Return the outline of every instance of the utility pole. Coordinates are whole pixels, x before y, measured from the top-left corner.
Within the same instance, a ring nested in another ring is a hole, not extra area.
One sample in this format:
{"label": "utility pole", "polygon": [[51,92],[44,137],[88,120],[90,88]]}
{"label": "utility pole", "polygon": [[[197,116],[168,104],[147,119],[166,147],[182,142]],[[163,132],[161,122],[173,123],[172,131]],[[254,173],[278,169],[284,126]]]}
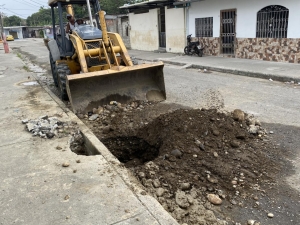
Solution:
{"label": "utility pole", "polygon": [[[0,18],[1,30],[1,34],[3,42],[3,46],[4,46],[5,53],[9,53],[9,48],[8,44],[6,40],[6,37],[4,32],[3,19],[3,15],[1,11],[0,14]],[[4,6],[3,4],[2,6]]]}

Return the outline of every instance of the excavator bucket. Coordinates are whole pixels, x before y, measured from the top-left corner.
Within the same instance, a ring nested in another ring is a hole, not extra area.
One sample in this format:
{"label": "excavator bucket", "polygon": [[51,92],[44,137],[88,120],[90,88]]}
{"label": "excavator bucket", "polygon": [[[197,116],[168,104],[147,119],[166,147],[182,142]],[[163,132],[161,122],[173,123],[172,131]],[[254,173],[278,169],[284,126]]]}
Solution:
{"label": "excavator bucket", "polygon": [[104,104],[109,104],[110,101],[116,101],[124,104],[134,100],[162,101],[166,99],[166,95],[163,72],[163,63],[161,62],[150,64],[145,64],[130,66],[121,66],[110,69],[93,72],[70,75],[67,76],[67,91],[74,113],[86,113]]}

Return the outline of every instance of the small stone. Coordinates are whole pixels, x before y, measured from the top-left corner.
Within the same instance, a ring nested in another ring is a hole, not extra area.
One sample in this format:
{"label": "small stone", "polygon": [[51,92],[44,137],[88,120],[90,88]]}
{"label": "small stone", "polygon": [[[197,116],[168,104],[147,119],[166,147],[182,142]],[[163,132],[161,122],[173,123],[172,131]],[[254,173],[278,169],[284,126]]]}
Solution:
{"label": "small stone", "polygon": [[248,220],[247,223],[247,225],[254,225],[255,221],[256,220]]}
{"label": "small stone", "polygon": [[174,150],[172,150],[170,154],[178,158],[180,158],[182,156],[182,152],[180,150],[176,149]]}
{"label": "small stone", "polygon": [[144,172],[140,172],[139,171],[138,176],[140,179],[145,178],[145,173]]}
{"label": "small stone", "polygon": [[236,201],[232,199],[231,201],[230,199],[230,203],[233,205],[236,205],[238,203]]}
{"label": "small stone", "polygon": [[70,216],[66,216],[66,219],[70,219]]}
{"label": "small stone", "polygon": [[57,150],[61,150],[62,148],[59,146],[56,147]]}
{"label": "small stone", "polygon": [[96,120],[99,116],[99,114],[94,114],[90,116],[89,119],[91,121],[92,121]]}
{"label": "small stone", "polygon": [[238,181],[234,180],[230,182],[234,185],[238,184],[237,183],[237,182]]}
{"label": "small stone", "polygon": [[98,109],[94,108],[93,108],[92,112],[94,113],[92,114],[97,114],[98,113]]}
{"label": "small stone", "polygon": [[143,195],[147,195],[147,192],[145,191],[141,191],[140,194]]}
{"label": "small stone", "polygon": [[152,183],[153,187],[158,188],[161,186],[160,181],[157,179],[155,179],[155,181],[154,179]]}
{"label": "small stone", "polygon": [[80,163],[81,161],[82,160],[78,159],[77,158],[76,163]]}
{"label": "small stone", "polygon": [[266,215],[270,218],[273,218],[274,216],[274,214],[273,213],[269,213]]}
{"label": "small stone", "polygon": [[71,165],[67,162],[66,162],[61,165],[64,167],[69,167]]}
{"label": "small stone", "polygon": [[205,149],[205,148],[203,144],[201,143],[200,143],[199,147],[203,152]]}
{"label": "small stone", "polygon": [[195,158],[199,157],[195,154],[192,156]]}
{"label": "small stone", "polygon": [[236,148],[237,148],[241,145],[240,144],[238,141],[234,140],[230,142],[231,147]]}
{"label": "small stone", "polygon": [[256,196],[253,197],[254,200],[258,200],[259,198]]}
{"label": "small stone", "polygon": [[75,169],[74,168],[73,173],[76,173],[77,171],[77,169]]}
{"label": "small stone", "polygon": [[46,134],[47,138],[51,139],[52,138],[56,135],[55,134],[51,132],[47,132]]}
{"label": "small stone", "polygon": [[201,143],[199,140],[195,140],[195,143],[199,148]]}
{"label": "small stone", "polygon": [[260,126],[261,126],[261,122],[257,119],[255,121],[255,125]]}
{"label": "small stone", "polygon": [[161,188],[158,188],[156,191],[156,195],[159,197],[163,196],[164,192],[165,194],[165,189]]}
{"label": "small stone", "polygon": [[64,200],[68,200],[70,197],[71,196],[67,195],[64,197]]}
{"label": "small stone", "polygon": [[213,133],[215,136],[219,136],[220,132],[218,130],[214,129],[213,132]]}
{"label": "small stone", "polygon": [[274,134],[274,132],[272,131],[268,132],[271,134]]}
{"label": "small stone", "polygon": [[217,195],[213,194],[208,194],[207,197],[208,201],[213,204],[216,205],[221,205],[222,203],[222,201]]}
{"label": "small stone", "polygon": [[184,191],[190,189],[191,186],[190,183],[181,183],[180,188],[183,192]]}
{"label": "small stone", "polygon": [[213,153],[214,157],[218,158],[216,157],[218,157],[218,153],[216,152]]}
{"label": "small stone", "polygon": [[244,121],[245,117],[245,115],[243,111],[239,109],[235,109],[233,112],[233,119],[237,121]]}
{"label": "small stone", "polygon": [[248,130],[250,134],[257,134],[258,132],[258,127],[257,127],[254,125],[250,125]]}
{"label": "small stone", "polygon": [[208,176],[207,179],[209,182],[214,184],[218,183],[218,180],[210,176]]}
{"label": "small stone", "polygon": [[23,119],[25,120],[22,120],[23,125],[24,124],[28,123],[29,120],[27,119]]}

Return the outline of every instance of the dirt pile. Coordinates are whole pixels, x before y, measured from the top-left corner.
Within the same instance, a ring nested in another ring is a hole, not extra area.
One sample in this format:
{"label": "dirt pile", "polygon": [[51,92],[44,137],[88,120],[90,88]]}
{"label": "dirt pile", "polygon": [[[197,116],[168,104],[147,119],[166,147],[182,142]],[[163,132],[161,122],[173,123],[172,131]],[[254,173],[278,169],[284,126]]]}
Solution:
{"label": "dirt pile", "polygon": [[242,207],[253,203],[265,195],[263,187],[272,182],[280,168],[274,157],[276,149],[269,142],[265,130],[261,128],[260,122],[238,110],[229,115],[219,112],[214,109],[207,110],[203,109],[185,109],[175,106],[145,102],[133,102],[127,106],[116,102],[96,109],[88,115],[79,115],[98,137],[119,160],[125,164],[143,185],[149,194],[155,197],[162,205],[179,223],[196,224],[224,224],[224,221],[219,220],[215,217],[231,221],[226,212],[233,207]]}

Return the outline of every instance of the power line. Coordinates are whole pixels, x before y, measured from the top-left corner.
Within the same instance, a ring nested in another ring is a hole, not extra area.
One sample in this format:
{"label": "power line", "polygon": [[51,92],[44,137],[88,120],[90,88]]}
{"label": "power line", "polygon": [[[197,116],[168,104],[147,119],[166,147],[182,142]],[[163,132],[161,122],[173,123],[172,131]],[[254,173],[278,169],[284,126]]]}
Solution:
{"label": "power line", "polygon": [[38,7],[40,6],[34,3],[29,2],[25,0],[22,1],[26,2],[31,5],[37,7]]}
{"label": "power line", "polygon": [[[15,14],[16,15],[20,15],[18,16],[25,17],[23,16],[25,15],[21,15],[10,10],[6,8],[2,8],[9,11],[10,11],[10,12]],[[26,18],[22,18],[24,19]]]}
{"label": "power line", "polygon": [[20,3],[24,4],[28,6],[30,6],[33,7],[31,6],[38,7],[36,6],[26,2],[22,2],[17,0],[14,0]]}

